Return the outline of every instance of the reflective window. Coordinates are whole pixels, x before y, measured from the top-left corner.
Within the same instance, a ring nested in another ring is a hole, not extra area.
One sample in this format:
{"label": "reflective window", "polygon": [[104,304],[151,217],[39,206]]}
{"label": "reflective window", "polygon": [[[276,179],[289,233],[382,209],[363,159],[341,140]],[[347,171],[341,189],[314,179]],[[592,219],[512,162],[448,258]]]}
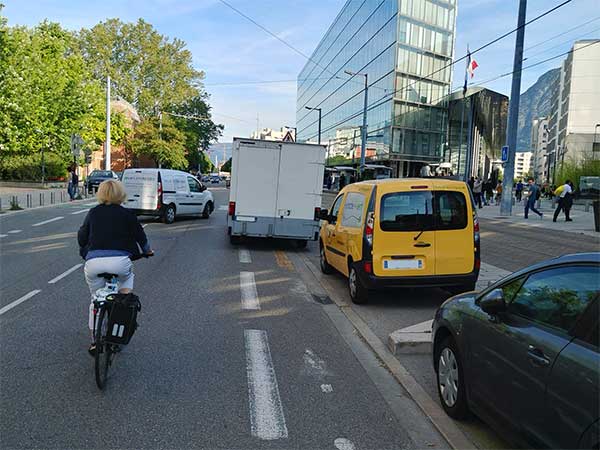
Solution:
{"label": "reflective window", "polygon": [[597,297],[600,291],[600,268],[591,266],[569,266],[551,269],[536,273],[530,276],[516,295],[509,307],[510,312],[524,317],[538,323],[554,327],[568,332],[575,324],[579,317],[591,301]]}
{"label": "reflective window", "polygon": [[362,219],[365,202],[365,195],[358,193],[352,192],[347,194],[342,214],[342,220],[341,225],[345,227],[356,228],[360,228],[362,225]]}

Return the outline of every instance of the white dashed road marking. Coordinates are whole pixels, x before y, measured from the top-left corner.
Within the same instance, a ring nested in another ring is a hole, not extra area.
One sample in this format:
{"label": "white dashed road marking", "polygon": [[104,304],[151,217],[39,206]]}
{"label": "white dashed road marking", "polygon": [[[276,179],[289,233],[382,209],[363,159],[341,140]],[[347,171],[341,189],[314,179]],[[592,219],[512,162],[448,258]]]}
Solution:
{"label": "white dashed road marking", "polygon": [[98,205],[98,202],[91,202],[93,203],[89,203],[82,205],[85,206],[94,206]]}
{"label": "white dashed road marking", "polygon": [[253,272],[240,272],[240,283],[241,297],[242,309],[247,310],[261,310],[257,292],[255,281],[255,277]]}
{"label": "white dashed road marking", "polygon": [[333,389],[331,385],[329,384],[322,384],[321,386],[321,390],[325,393],[329,393],[333,392]]}
{"label": "white dashed road marking", "polygon": [[63,219],[65,217],[60,216],[58,217],[34,224],[31,226],[35,227],[50,223],[56,221]]}
{"label": "white dashed road marking", "polygon": [[0,234],[0,238],[3,238],[9,236],[6,234]]}
{"label": "white dashed road marking", "polygon": [[239,252],[239,262],[242,263],[250,263],[252,262],[250,253],[248,250],[244,249],[240,249]]}
{"label": "white dashed road marking", "polygon": [[349,440],[345,438],[336,438],[334,442],[335,447],[339,450],[355,450],[356,448],[354,444]]}
{"label": "white dashed road marking", "polygon": [[81,263],[76,265],[59,275],[48,282],[48,284],[54,284],[58,281],[80,268],[83,264],[82,265]]}
{"label": "white dashed road marking", "polygon": [[20,233],[23,231],[21,230],[12,230],[7,232],[10,234],[15,234]]}
{"label": "white dashed road marking", "polygon": [[25,295],[17,300],[7,305],[0,309],[0,315],[1,315],[29,299],[38,294],[42,290],[34,290]]}
{"label": "white dashed road marking", "polygon": [[270,352],[267,333],[262,330],[244,330],[245,339],[246,359],[248,384],[251,434],[259,439],[268,440],[287,438],[288,434],[276,377]]}
{"label": "white dashed road marking", "polygon": [[218,209],[222,211],[228,211],[228,206],[226,205],[220,205]]}
{"label": "white dashed road marking", "polygon": [[76,211],[71,213],[71,215],[75,215],[84,213],[85,212],[89,211],[89,209],[84,209],[82,210]]}

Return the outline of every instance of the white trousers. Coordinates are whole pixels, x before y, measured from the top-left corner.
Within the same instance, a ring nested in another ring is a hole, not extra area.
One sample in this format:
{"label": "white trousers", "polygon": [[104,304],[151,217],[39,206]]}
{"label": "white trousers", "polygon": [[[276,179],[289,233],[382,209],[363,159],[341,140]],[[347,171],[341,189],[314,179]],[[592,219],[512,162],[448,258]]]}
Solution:
{"label": "white trousers", "polygon": [[93,298],[97,290],[103,288],[106,282],[104,278],[98,277],[98,274],[105,273],[117,274],[118,288],[133,289],[134,279],[134,275],[132,269],[132,263],[129,257],[123,256],[116,256],[114,257],[108,257],[96,258],[86,261],[84,268],[85,277],[91,293],[91,299],[89,309],[89,316],[88,325],[90,330],[94,329]]}

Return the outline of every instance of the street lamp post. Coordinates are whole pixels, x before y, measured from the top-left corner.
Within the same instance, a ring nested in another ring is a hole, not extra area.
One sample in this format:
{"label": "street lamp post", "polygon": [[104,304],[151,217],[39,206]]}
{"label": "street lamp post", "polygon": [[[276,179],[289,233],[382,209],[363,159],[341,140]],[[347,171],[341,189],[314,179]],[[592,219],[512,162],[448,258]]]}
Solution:
{"label": "street lamp post", "polygon": [[305,108],[308,110],[317,110],[319,115],[318,116],[318,143],[320,146],[321,142],[321,125],[322,109],[320,108],[311,108],[313,107],[306,106]]}
{"label": "street lamp post", "polygon": [[364,76],[365,81],[364,88],[364,96],[363,119],[363,123],[361,133],[361,150],[360,171],[361,179],[364,170],[366,155],[367,129],[367,117],[368,95],[368,73],[355,73],[348,70],[343,71],[350,76],[354,76],[359,75]]}
{"label": "street lamp post", "polygon": [[600,129],[600,123],[598,124],[596,124],[594,130],[594,136],[592,146],[592,158],[594,159],[596,150],[597,151],[600,151],[600,142],[597,142],[597,132],[599,127]]}

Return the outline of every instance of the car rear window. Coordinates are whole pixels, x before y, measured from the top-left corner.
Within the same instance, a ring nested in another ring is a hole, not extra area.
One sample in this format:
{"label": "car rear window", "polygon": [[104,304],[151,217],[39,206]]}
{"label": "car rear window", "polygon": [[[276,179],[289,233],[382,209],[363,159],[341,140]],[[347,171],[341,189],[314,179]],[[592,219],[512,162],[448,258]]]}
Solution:
{"label": "car rear window", "polygon": [[468,223],[466,198],[463,193],[456,191],[417,191],[415,192],[402,192],[387,194],[382,197],[380,208],[380,226],[383,231],[409,231],[465,229]]}
{"label": "car rear window", "polygon": [[111,171],[102,171],[94,170],[90,175],[90,176],[101,177],[111,177],[113,176]]}

